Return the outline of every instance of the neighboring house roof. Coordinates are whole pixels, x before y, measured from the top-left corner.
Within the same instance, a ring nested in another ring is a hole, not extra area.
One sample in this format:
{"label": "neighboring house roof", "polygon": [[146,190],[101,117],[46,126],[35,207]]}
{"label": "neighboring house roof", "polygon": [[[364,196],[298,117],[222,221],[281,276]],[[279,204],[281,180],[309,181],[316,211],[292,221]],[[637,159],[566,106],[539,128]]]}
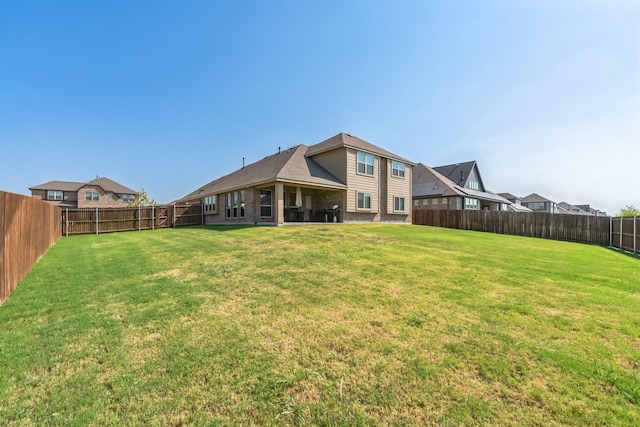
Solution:
{"label": "neighboring house roof", "polygon": [[[448,165],[434,167],[434,169],[452,181],[461,186],[464,187],[472,171],[476,165],[476,161],[469,161],[467,162],[459,163]],[[484,188],[481,176],[478,168],[476,168],[476,172],[481,185],[480,188]]]}
{"label": "neighboring house roof", "polygon": [[509,204],[508,208],[513,211],[516,212],[533,212],[532,210],[527,207],[523,205],[514,203],[513,202]]}
{"label": "neighboring house roof", "polygon": [[309,148],[305,145],[300,145],[270,156],[269,156],[209,183],[180,199],[180,201],[186,201],[243,188],[264,184],[277,181],[303,185],[312,185],[337,189],[347,189],[346,185],[313,160],[307,157]]}
{"label": "neighboring house roof", "polygon": [[562,209],[567,211],[572,214],[579,215],[583,215],[592,216],[592,213],[584,210],[577,206],[569,204],[570,203],[564,202],[559,202],[557,206]]}
{"label": "neighboring house roof", "polygon": [[416,164],[395,154],[390,152],[361,139],[345,133],[340,133],[320,143],[310,146],[306,154],[307,157],[311,157],[315,155],[339,148],[350,148],[367,152],[391,159],[398,160],[411,165],[415,165]]}
{"label": "neighboring house roof", "polygon": [[507,192],[508,193],[496,193],[500,196],[506,199],[511,201],[520,200],[521,198],[517,196]]}
{"label": "neighboring house roof", "polygon": [[533,193],[521,199],[522,203],[543,202],[550,202],[555,203],[553,201],[541,196],[537,193]]}
{"label": "neighboring house roof", "polygon": [[500,203],[509,203],[509,201],[493,193],[489,192],[470,189],[457,184],[453,181],[442,174],[436,168],[432,168],[419,162],[414,168],[412,173],[413,181],[412,190],[413,198],[421,198],[456,195],[463,197],[472,197],[484,200],[488,200]]}
{"label": "neighboring house roof", "polygon": [[89,185],[100,187],[106,191],[110,191],[117,194],[136,194],[136,191],[122,185],[106,177],[98,178],[86,183],[62,181],[52,181],[29,188],[31,190],[48,190],[72,192],[76,192],[83,187]]}
{"label": "neighboring house roof", "polygon": [[55,181],[51,181],[49,182],[32,187],[28,188],[31,190],[47,190],[60,191],[75,192],[82,187],[84,183],[77,182]]}
{"label": "neighboring house roof", "polygon": [[91,185],[100,187],[106,191],[109,191],[118,194],[136,194],[137,192],[110,179],[105,177],[103,177],[92,180],[82,186],[87,186]]}

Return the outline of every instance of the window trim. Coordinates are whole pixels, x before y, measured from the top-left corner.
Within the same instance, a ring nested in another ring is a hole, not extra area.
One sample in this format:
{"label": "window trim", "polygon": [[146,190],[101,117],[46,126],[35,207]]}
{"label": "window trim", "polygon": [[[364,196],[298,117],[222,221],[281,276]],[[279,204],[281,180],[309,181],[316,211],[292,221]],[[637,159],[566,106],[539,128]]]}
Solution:
{"label": "window trim", "polygon": [[217,195],[208,195],[210,196],[206,196],[203,200],[204,209],[205,213],[210,214],[216,214],[217,212]]}
{"label": "window trim", "polygon": [[[375,176],[375,157],[373,154],[361,151],[356,151],[356,173],[360,175],[371,176]],[[361,164],[363,169],[361,172],[360,168]],[[371,172],[369,174],[369,167],[371,168]],[[371,163],[368,162],[369,158],[371,161]],[[362,160],[360,159],[362,155]]]}
{"label": "window trim", "polygon": [[[63,200],[64,196],[63,191],[59,190],[47,190],[46,196],[46,200],[54,200],[56,201]],[[56,196],[60,195],[59,196],[59,197]]]}
{"label": "window trim", "polygon": [[405,173],[406,166],[405,163],[394,160],[391,161],[392,165],[392,176],[397,178],[404,179],[406,174]]}
{"label": "window trim", "polygon": [[[267,189],[261,189],[260,192],[259,196],[260,210],[260,217],[263,218],[273,218],[273,190]],[[267,206],[267,204],[263,204],[263,193],[264,193],[265,197],[267,192],[269,197],[270,202]],[[263,215],[263,208],[268,208],[269,210],[269,215]]]}
{"label": "window trim", "polygon": [[[356,208],[357,210],[366,211],[371,211],[371,193],[356,191]],[[367,204],[367,200],[368,202],[368,207]],[[362,194],[362,198],[360,197]],[[361,204],[362,201],[362,206]]]}
{"label": "window trim", "polygon": [[[393,199],[394,207],[393,211],[395,212],[404,213],[406,212],[405,205],[406,207],[406,198],[402,196],[394,196]],[[402,207],[399,203],[399,202],[401,202]]]}

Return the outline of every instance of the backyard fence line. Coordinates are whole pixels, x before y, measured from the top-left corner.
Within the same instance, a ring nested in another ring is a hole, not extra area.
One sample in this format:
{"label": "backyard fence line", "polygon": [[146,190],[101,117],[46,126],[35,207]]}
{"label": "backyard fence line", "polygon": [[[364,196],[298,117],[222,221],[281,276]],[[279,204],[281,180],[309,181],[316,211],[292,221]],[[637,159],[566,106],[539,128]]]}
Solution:
{"label": "backyard fence line", "polygon": [[136,231],[204,224],[204,217],[203,206],[199,204],[192,205],[160,205],[141,207],[109,208],[62,208],[62,233],[66,236],[82,234],[97,234],[127,231]]}
{"label": "backyard fence line", "polygon": [[433,226],[466,230],[488,232],[529,237],[533,237],[606,246],[611,246],[611,222],[610,217],[578,215],[569,215],[529,212],[524,213],[499,211],[451,210],[413,210],[413,224]]}
{"label": "backyard fence line", "polygon": [[610,222],[610,229],[611,229],[609,246],[636,254],[640,253],[640,217],[635,216],[633,217],[611,217]]}
{"label": "backyard fence line", "polygon": [[61,225],[59,219],[59,208],[41,200],[30,197],[0,191],[0,303],[6,300],[19,283],[27,274],[33,266],[44,254],[61,237]]}

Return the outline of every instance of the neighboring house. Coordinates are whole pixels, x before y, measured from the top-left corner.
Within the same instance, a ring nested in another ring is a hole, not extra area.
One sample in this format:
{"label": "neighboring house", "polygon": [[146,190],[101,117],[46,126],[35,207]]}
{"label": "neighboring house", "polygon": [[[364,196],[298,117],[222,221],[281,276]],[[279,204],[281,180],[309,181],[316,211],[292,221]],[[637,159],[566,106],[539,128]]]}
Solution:
{"label": "neighboring house", "polygon": [[59,181],[53,181],[38,185],[30,188],[33,197],[41,199],[53,204],[61,207],[78,208],[101,207],[127,207],[129,202],[134,199],[135,191],[105,177],[95,179],[86,183]]}
{"label": "neighboring house", "polygon": [[564,214],[581,215],[589,216],[593,216],[593,214],[584,210],[577,206],[564,202],[560,202],[557,206],[558,210],[558,213]]}
{"label": "neighboring house", "polygon": [[506,199],[486,189],[482,180],[478,166],[474,160],[466,163],[461,163],[436,167],[432,167],[419,163],[414,167],[412,191],[413,209],[418,210],[481,210],[506,211],[509,203]]}
{"label": "neighboring house", "polygon": [[205,206],[205,224],[259,223],[280,225],[286,222],[396,222],[411,223],[411,180],[413,163],[368,142],[345,133],[340,134],[312,146],[300,145],[274,154],[209,183],[180,199],[178,203],[200,203]]}
{"label": "neighboring house", "polygon": [[606,212],[598,210],[598,209],[591,208],[589,204],[586,204],[582,205],[575,205],[575,207],[576,207],[591,214],[595,216],[608,216]]}
{"label": "neighboring house", "polygon": [[558,213],[557,203],[535,193],[532,193],[522,199],[522,204],[530,209],[534,212]]}
{"label": "neighboring house", "polygon": [[509,211],[518,212],[530,212],[532,210],[522,205],[522,201],[521,198],[510,193],[498,193],[498,195],[508,200],[511,203],[507,206]]}

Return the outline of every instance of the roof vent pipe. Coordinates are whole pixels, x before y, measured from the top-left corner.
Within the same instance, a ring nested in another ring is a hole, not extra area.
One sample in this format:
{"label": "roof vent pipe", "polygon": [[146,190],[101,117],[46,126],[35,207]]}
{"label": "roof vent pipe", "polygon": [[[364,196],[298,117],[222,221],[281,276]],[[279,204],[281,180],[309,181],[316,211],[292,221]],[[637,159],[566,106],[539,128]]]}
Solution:
{"label": "roof vent pipe", "polygon": [[461,178],[460,179],[462,183],[464,180],[464,172],[462,171],[460,171],[461,175]]}
{"label": "roof vent pipe", "polygon": [[278,150],[278,154],[282,153],[281,152],[281,148],[279,145]]}
{"label": "roof vent pipe", "polygon": [[245,157],[243,157],[242,160],[242,169],[244,169],[245,165]]}

